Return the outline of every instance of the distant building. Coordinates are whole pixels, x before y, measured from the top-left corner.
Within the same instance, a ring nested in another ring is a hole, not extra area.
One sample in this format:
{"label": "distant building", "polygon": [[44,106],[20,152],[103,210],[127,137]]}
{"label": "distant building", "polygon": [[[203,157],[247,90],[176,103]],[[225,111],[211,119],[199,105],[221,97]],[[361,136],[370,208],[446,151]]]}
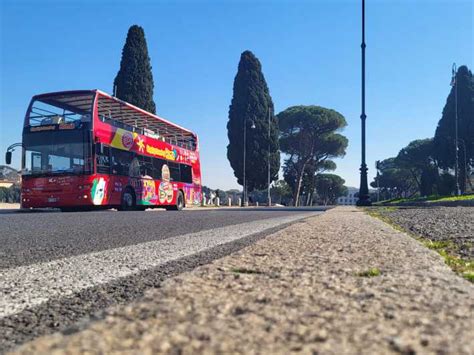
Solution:
{"label": "distant building", "polygon": [[340,205],[355,205],[357,201],[358,197],[358,193],[359,189],[353,187],[349,187],[348,186],[346,195],[342,196],[340,196],[337,200],[337,204]]}

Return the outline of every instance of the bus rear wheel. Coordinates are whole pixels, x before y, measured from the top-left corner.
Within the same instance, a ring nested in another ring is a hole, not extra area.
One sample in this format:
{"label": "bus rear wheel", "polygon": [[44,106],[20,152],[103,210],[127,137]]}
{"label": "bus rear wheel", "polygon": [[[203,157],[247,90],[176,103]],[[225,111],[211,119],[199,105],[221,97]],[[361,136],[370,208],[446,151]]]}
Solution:
{"label": "bus rear wheel", "polygon": [[184,196],[182,192],[180,191],[179,190],[176,202],[176,205],[170,206],[169,206],[166,208],[167,210],[180,211],[184,208]]}
{"label": "bus rear wheel", "polygon": [[127,211],[134,210],[136,206],[135,205],[135,196],[131,188],[126,188],[122,194],[121,199],[121,205],[120,203],[119,211]]}

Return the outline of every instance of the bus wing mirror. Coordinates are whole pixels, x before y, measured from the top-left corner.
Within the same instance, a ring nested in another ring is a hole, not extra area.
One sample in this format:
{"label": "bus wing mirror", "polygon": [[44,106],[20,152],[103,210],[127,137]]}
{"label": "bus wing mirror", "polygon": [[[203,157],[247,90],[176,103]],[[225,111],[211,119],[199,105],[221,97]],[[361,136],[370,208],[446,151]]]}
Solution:
{"label": "bus wing mirror", "polygon": [[12,153],[11,151],[7,151],[5,157],[6,164],[9,165],[11,164],[12,157]]}

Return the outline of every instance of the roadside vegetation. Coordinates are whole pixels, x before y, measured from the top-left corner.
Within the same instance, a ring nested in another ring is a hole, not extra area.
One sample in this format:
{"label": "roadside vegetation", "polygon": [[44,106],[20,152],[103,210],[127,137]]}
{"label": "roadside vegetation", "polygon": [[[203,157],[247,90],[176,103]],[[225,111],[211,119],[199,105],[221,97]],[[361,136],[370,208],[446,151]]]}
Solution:
{"label": "roadside vegetation", "polygon": [[433,202],[456,201],[465,201],[474,200],[474,193],[470,194],[467,194],[459,196],[444,196],[434,195],[421,197],[403,198],[396,198],[382,201],[375,203],[375,205],[398,204],[414,202]]}
{"label": "roadside vegetation", "polygon": [[[244,185],[243,172],[245,167],[247,189],[249,193],[265,190],[268,185],[268,168],[270,164],[270,182],[277,181],[281,163],[284,181],[291,191],[291,197],[287,203],[295,206],[336,203],[337,197],[344,195],[343,178],[327,173],[336,170],[335,158],[344,157],[349,142],[341,132],[346,125],[346,120],[342,114],[332,109],[314,105],[302,105],[292,106],[275,115],[268,85],[263,75],[261,63],[251,51],[244,51],[241,56],[234,82],[232,99],[227,126],[229,142],[227,156],[239,184]],[[452,80],[453,85],[447,97],[442,114],[432,138],[416,139],[401,149],[397,155],[377,162],[377,174],[371,186],[378,189],[379,197],[392,203],[416,201],[453,201],[467,199],[471,197],[453,197],[459,191],[463,194],[474,191],[474,182],[471,172],[474,165],[474,108],[472,104],[474,97],[474,83],[472,72],[463,64],[454,74]],[[457,134],[453,131],[456,123],[458,128]]]}
{"label": "roadside vegetation", "polygon": [[0,187],[0,202],[5,203],[19,203],[20,201],[20,187],[17,185],[12,185],[12,186],[8,188],[4,187]]}
{"label": "roadside vegetation", "polygon": [[[266,190],[269,183],[275,182],[275,187],[286,189],[279,200],[295,206],[319,203],[328,204],[344,193],[343,179],[336,175],[322,173],[335,170],[336,165],[333,159],[344,156],[349,140],[340,133],[347,124],[343,115],[332,109],[314,105],[299,105],[290,107],[275,115],[273,101],[258,58],[249,50],[242,52],[233,85],[233,95],[229,111],[227,130],[229,142],[227,149],[227,157],[238,183],[250,193]],[[277,179],[282,164],[284,184]],[[317,196],[318,185],[324,185]],[[290,193],[290,199],[287,198],[287,186]],[[281,153],[285,154],[280,158]]]}
{"label": "roadside vegetation", "polygon": [[437,241],[418,235],[413,234],[412,232],[404,228],[392,220],[388,215],[388,213],[397,210],[397,207],[376,207],[374,208],[366,208],[366,211],[369,215],[379,219],[385,222],[397,230],[406,233],[418,241],[426,247],[435,251],[443,258],[445,263],[455,272],[467,280],[474,283],[474,260],[472,259],[460,257],[458,252],[461,246],[449,240],[443,241]]}
{"label": "roadside vegetation", "polygon": [[[418,139],[411,142],[394,157],[390,157],[376,162],[377,174],[371,186],[379,189],[380,198],[387,203],[396,203],[418,201],[453,201],[474,198],[474,196],[450,197],[456,195],[458,186],[461,193],[474,192],[474,177],[472,173],[474,166],[474,100],[474,82],[472,72],[464,65],[459,67],[452,79],[452,86],[448,96],[439,121],[432,138]],[[456,184],[456,156],[457,156],[458,175]],[[455,126],[458,127],[456,144]]]}

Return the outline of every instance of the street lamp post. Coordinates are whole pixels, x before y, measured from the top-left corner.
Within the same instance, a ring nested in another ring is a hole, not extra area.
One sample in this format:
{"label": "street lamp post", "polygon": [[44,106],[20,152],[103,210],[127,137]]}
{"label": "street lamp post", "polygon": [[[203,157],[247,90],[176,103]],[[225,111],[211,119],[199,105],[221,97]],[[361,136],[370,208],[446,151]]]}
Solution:
{"label": "street lamp post", "polygon": [[271,131],[270,127],[271,121],[271,111],[269,106],[268,111],[268,159],[267,163],[268,173],[268,180],[267,195],[268,207],[272,206],[271,205],[271,196],[270,192],[271,176],[271,154],[270,150],[271,144],[270,138],[271,140]]}
{"label": "street lamp post", "polygon": [[460,191],[459,178],[458,145],[458,121],[457,98],[457,77],[456,79],[457,70],[456,63],[453,63],[452,70],[452,80],[450,84],[454,86],[455,98],[455,172],[456,188],[456,192],[458,196],[462,193]]}
{"label": "street lamp post", "polygon": [[361,46],[362,64],[362,73],[361,102],[362,110],[360,118],[361,118],[361,134],[362,138],[361,147],[361,156],[360,179],[359,200],[358,198],[357,205],[360,206],[370,206],[371,204],[368,188],[367,174],[366,153],[366,133],[365,124],[366,120],[365,107],[365,51],[366,47],[365,40],[365,0],[362,0],[362,42]]}
{"label": "street lamp post", "polygon": [[[246,141],[247,123],[247,119],[245,116],[244,121],[243,144],[243,196],[242,207],[246,207],[248,205],[247,198],[247,193],[246,172]],[[255,125],[253,121],[252,122],[251,128],[254,129]]]}

